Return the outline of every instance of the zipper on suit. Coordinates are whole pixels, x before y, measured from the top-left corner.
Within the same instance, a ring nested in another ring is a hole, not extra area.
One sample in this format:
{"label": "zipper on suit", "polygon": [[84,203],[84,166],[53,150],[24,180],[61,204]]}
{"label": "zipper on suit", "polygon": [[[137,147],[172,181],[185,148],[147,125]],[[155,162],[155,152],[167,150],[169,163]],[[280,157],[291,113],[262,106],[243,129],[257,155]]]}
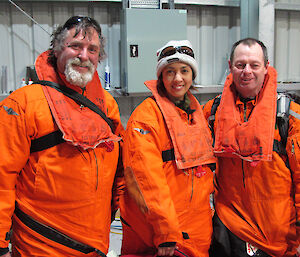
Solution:
{"label": "zipper on suit", "polygon": [[[83,97],[86,90],[86,87],[80,89],[82,89],[82,95]],[[81,111],[84,107],[85,107],[82,103],[80,106]]]}
{"label": "zipper on suit", "polygon": [[247,106],[245,102],[244,105],[244,122],[247,122]]}
{"label": "zipper on suit", "polygon": [[[247,106],[245,102],[244,105],[243,111],[244,110],[243,114],[244,118],[244,122],[247,122],[247,113],[246,115],[247,111]],[[243,185],[245,189],[245,178],[244,165],[244,161],[245,160],[241,159],[242,163],[243,180]]]}
{"label": "zipper on suit", "polygon": [[95,153],[95,151],[93,148],[92,150],[94,154],[96,166],[96,191],[98,187],[98,162],[97,157]]}
{"label": "zipper on suit", "polygon": [[192,183],[192,190],[191,190],[190,203],[192,200],[193,194],[193,190],[194,176],[194,168],[192,168],[192,177],[191,175]]}
{"label": "zipper on suit", "polygon": [[240,160],[242,161],[242,165],[243,179],[243,185],[245,189],[245,178],[244,165],[244,160]]}
{"label": "zipper on suit", "polygon": [[76,150],[77,148],[83,158],[86,160],[87,160],[87,159],[83,153],[83,152],[78,145],[76,148]]}
{"label": "zipper on suit", "polygon": [[[98,168],[98,162],[96,154],[94,149],[92,149],[94,155],[96,167],[96,185],[95,190],[99,189],[98,188],[98,171],[99,173]],[[86,88],[87,87],[81,88],[82,90],[82,95],[85,96]],[[80,109],[83,109],[85,106],[81,104],[80,107]]]}

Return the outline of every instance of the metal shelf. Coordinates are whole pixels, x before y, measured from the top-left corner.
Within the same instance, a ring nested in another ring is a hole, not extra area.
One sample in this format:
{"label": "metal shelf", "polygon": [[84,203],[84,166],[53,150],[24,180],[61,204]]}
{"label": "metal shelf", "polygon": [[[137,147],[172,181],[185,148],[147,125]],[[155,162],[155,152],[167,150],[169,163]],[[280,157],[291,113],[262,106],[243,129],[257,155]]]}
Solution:
{"label": "metal shelf", "polygon": [[[175,4],[182,4],[201,5],[207,5],[222,6],[226,6],[239,7],[240,5],[240,0],[175,0]],[[15,3],[26,2],[122,2],[122,0],[14,0]],[[168,0],[162,0],[162,3],[168,3]],[[0,0],[0,2],[7,2],[7,0]]]}
{"label": "metal shelf", "polygon": [[[194,94],[209,94],[222,93],[223,89],[223,85],[195,85],[196,89],[196,91],[194,91]],[[280,91],[300,91],[300,83],[278,83],[277,89]],[[126,94],[126,95],[121,92],[122,91],[112,90],[110,93],[115,97],[133,97],[150,96],[151,94],[150,92],[136,93]]]}
{"label": "metal shelf", "polygon": [[[198,94],[210,94],[221,93],[223,89],[223,85],[196,85],[197,90],[193,93]],[[123,94],[121,91],[117,90],[113,90],[109,91],[113,97],[117,98],[124,97],[124,98],[129,97],[138,97],[149,96],[152,94],[149,92],[137,93],[127,94]],[[300,91],[300,83],[278,83],[278,85],[277,89],[281,91]],[[7,94],[1,94],[0,97],[0,101],[1,101],[9,95]]]}

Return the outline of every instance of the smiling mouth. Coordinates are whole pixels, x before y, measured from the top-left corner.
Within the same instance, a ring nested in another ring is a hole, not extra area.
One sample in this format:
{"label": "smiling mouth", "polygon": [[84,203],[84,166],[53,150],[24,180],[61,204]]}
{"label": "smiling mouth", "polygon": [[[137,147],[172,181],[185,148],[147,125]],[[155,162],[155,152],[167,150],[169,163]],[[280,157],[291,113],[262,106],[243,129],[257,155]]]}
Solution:
{"label": "smiling mouth", "polygon": [[88,68],[90,66],[86,65],[82,65],[74,64],[72,65],[79,67]]}
{"label": "smiling mouth", "polygon": [[254,79],[250,78],[245,78],[241,80],[241,81],[246,83],[252,81]]}
{"label": "smiling mouth", "polygon": [[183,88],[183,85],[176,85],[175,87],[175,85],[171,87],[174,89],[179,89]]}
{"label": "smiling mouth", "polygon": [[78,70],[89,70],[89,66],[83,65],[81,65],[73,64],[73,67]]}

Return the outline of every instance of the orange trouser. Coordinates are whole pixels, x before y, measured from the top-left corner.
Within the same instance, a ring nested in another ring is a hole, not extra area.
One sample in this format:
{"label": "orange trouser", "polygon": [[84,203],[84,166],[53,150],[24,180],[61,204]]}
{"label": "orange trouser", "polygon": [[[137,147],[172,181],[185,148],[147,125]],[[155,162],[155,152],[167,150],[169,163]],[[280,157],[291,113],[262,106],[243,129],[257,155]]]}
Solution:
{"label": "orange trouser", "polygon": [[36,232],[32,230],[22,223],[19,219],[15,217],[13,223],[12,249],[12,257],[33,257],[31,256],[39,257],[47,257],[51,256],[56,257],[87,257],[85,256],[92,257],[100,256],[95,252],[87,254],[82,253],[48,239],[44,237]]}

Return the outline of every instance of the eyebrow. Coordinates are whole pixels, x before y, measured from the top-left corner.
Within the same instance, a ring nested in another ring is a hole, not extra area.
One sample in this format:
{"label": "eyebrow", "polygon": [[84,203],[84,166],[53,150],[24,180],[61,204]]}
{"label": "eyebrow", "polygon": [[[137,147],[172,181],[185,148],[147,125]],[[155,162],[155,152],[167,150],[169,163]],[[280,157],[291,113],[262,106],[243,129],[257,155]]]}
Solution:
{"label": "eyebrow", "polygon": [[[75,41],[72,41],[68,43],[67,42],[67,46],[69,46],[73,44],[83,44],[83,42],[78,40],[73,40]],[[95,47],[99,48],[101,47],[97,44],[93,44],[89,45],[90,48],[90,46]]]}
{"label": "eyebrow", "polygon": [[[180,69],[189,67],[189,65],[183,65],[185,66],[181,66]],[[171,66],[167,67],[167,68],[171,69],[175,69],[175,67]]]}

